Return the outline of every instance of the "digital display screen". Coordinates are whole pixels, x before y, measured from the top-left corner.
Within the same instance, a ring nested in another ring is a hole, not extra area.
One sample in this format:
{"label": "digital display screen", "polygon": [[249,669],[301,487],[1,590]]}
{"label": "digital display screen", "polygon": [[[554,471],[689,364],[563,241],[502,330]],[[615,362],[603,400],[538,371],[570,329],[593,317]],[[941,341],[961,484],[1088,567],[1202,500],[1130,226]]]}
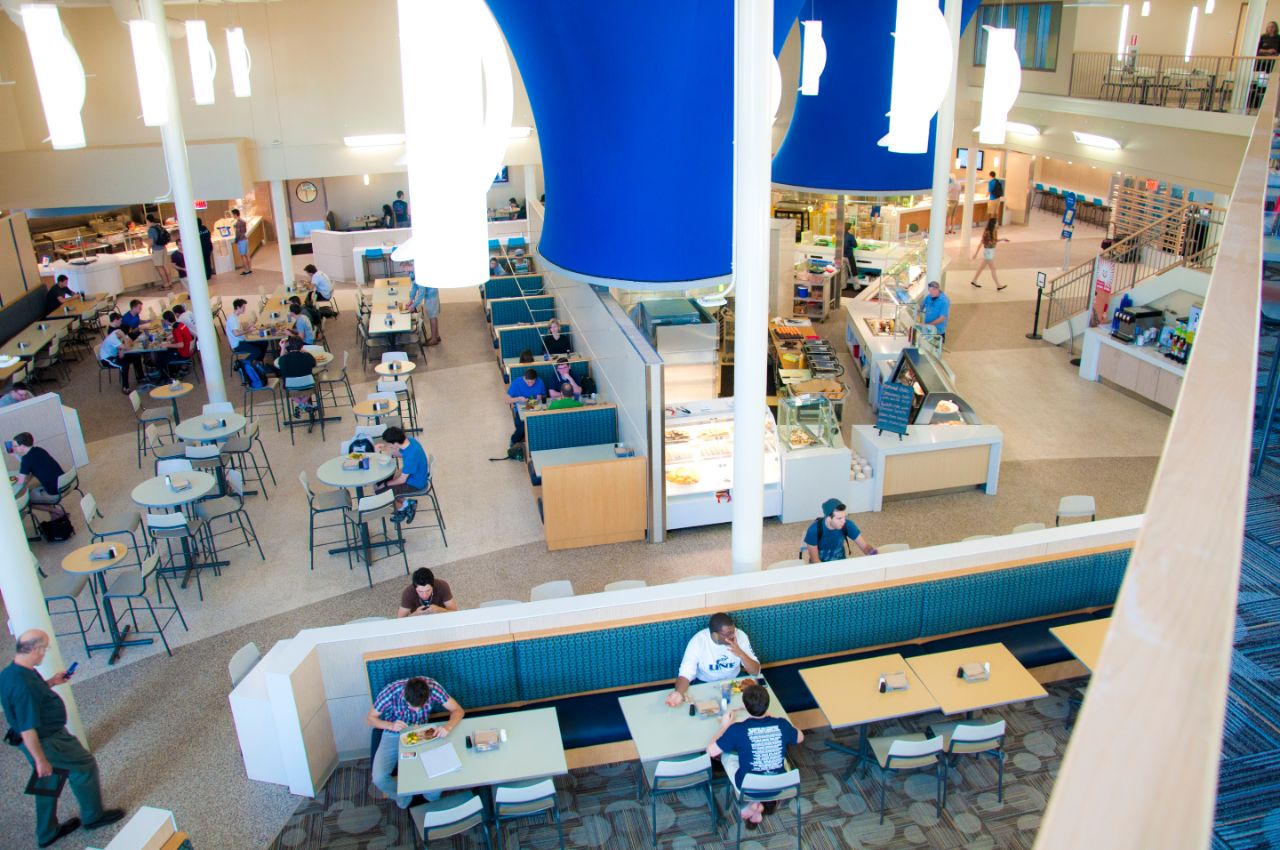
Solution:
{"label": "digital display screen", "polygon": [[[961,170],[968,168],[969,154],[969,149],[962,147],[957,149],[955,168]],[[980,171],[984,168],[984,150],[978,150],[976,153],[976,162],[974,167]]]}

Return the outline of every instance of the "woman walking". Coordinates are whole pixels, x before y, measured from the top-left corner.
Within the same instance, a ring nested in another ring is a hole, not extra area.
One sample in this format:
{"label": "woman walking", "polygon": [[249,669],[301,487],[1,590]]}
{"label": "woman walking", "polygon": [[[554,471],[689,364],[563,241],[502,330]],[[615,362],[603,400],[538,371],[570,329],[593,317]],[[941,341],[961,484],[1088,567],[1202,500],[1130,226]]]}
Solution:
{"label": "woman walking", "polygon": [[[982,234],[979,249],[983,254],[983,259],[975,272],[971,285],[976,288],[982,288],[977,280],[984,268],[989,269],[998,292],[1007,287],[999,283],[995,263],[997,242],[1010,241],[1006,238],[998,238],[996,232],[996,220],[992,217],[987,223]],[[974,250],[973,259],[977,258],[978,251]]]}

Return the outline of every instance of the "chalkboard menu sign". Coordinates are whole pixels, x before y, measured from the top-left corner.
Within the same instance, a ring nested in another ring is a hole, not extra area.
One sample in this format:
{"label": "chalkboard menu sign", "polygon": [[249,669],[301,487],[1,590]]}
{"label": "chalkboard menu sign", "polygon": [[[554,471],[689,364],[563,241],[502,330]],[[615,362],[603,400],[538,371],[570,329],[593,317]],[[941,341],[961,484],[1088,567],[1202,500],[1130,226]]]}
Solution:
{"label": "chalkboard menu sign", "polygon": [[901,435],[906,435],[912,407],[913,391],[911,387],[898,383],[886,383],[881,385],[879,393],[879,408],[875,427],[881,432],[887,431]]}

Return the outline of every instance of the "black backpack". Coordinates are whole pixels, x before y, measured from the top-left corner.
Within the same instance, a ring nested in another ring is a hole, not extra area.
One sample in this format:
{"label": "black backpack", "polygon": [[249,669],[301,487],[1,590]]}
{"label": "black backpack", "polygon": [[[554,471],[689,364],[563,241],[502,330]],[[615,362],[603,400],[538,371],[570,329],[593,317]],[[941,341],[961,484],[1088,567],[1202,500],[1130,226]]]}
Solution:
{"label": "black backpack", "polygon": [[992,188],[989,194],[990,199],[996,200],[1003,197],[1003,180],[995,179],[992,185]]}
{"label": "black backpack", "polygon": [[171,235],[166,228],[157,224],[155,224],[150,227],[153,245],[159,247],[167,245],[171,240]]}
{"label": "black backpack", "polygon": [[58,542],[67,540],[75,534],[75,530],[67,513],[61,516],[39,523],[40,531],[46,542]]}

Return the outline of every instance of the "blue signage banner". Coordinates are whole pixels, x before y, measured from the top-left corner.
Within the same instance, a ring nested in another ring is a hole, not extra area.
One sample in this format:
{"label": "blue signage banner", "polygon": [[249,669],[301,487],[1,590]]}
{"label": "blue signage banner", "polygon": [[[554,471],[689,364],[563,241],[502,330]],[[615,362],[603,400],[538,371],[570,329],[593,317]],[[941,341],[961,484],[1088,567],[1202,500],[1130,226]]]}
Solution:
{"label": "blue signage banner", "polygon": [[888,431],[902,436],[906,434],[912,408],[913,392],[912,388],[899,383],[886,383],[881,385],[879,392],[879,407],[875,426],[879,432]]}

